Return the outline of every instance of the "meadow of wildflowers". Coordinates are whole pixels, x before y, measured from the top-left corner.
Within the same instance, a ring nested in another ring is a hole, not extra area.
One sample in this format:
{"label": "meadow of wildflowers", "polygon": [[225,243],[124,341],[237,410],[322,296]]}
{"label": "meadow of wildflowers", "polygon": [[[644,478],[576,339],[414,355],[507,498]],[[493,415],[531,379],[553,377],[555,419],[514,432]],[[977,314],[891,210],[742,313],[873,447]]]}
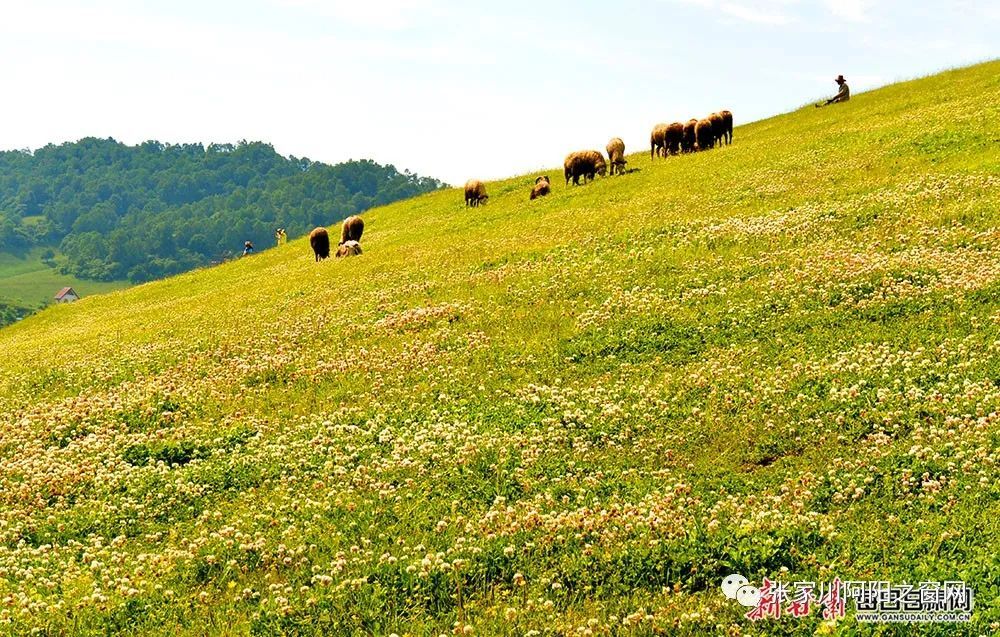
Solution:
{"label": "meadow of wildflowers", "polygon": [[[368,212],[363,257],[315,263],[305,239],[225,265],[50,309],[0,332],[0,635],[494,635],[995,634],[1000,628],[1000,111],[1000,61],[859,94],[846,104],[796,112],[737,128],[732,147],[652,162],[642,151],[628,160],[641,171],[527,200],[534,174],[488,184],[490,203],[470,211],[454,189]],[[753,623],[718,588],[731,572],[788,579],[964,580],[976,590],[971,623],[874,627],[813,617]]]}

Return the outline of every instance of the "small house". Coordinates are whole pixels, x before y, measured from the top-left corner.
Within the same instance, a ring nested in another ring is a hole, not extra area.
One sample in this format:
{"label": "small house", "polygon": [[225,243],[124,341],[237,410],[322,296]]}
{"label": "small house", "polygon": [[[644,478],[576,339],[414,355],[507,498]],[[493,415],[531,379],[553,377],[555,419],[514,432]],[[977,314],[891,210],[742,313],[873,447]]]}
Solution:
{"label": "small house", "polygon": [[70,287],[64,287],[54,297],[56,303],[69,303],[77,300],[81,297]]}

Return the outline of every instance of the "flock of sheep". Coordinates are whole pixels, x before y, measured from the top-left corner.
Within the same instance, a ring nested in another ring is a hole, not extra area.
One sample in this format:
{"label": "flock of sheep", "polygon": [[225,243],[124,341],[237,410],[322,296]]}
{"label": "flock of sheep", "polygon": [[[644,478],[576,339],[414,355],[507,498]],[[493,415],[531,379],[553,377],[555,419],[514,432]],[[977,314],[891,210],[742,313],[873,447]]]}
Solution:
{"label": "flock of sheep", "polygon": [[[650,138],[651,158],[710,149],[717,145],[731,144],[733,136],[733,117],[730,111],[724,110],[700,120],[692,119],[686,123],[658,124],[653,128]],[[594,150],[577,151],[569,154],[564,161],[564,175],[567,186],[571,179],[576,186],[581,178],[592,181],[596,175],[605,176],[609,163],[611,175],[626,173],[625,145],[621,138],[615,137],[606,145],[607,162],[601,152]],[[364,228],[364,220],[354,214],[343,221],[342,234],[335,257],[353,256],[362,254],[360,241]],[[317,227],[308,236],[317,262],[330,256],[330,240],[327,228]],[[489,199],[484,182],[472,178],[465,185],[465,202],[467,207],[476,207]],[[552,192],[550,178],[546,175],[537,178],[530,194],[531,201]]]}
{"label": "flock of sheep", "polygon": [[686,123],[658,124],[652,131],[650,141],[651,159],[655,156],[710,149],[717,145],[732,143],[733,127],[733,117],[731,111],[723,110],[700,120],[693,118]]}
{"label": "flock of sheep", "polygon": [[[650,138],[651,158],[711,149],[718,145],[731,144],[733,136],[733,115],[729,110],[723,110],[700,120],[692,119],[686,123],[658,124],[653,128]],[[576,186],[582,176],[585,182],[594,179],[596,175],[604,176],[608,171],[608,163],[612,175],[625,173],[625,145],[621,138],[615,137],[608,143],[606,149],[608,160],[597,150],[578,151],[569,154],[564,161],[564,175],[567,186],[571,179]],[[489,198],[484,183],[477,179],[470,179],[465,185],[465,206],[475,207],[486,202]],[[537,178],[530,194],[531,201],[552,191],[549,176],[542,176]]]}
{"label": "flock of sheep", "polygon": [[[354,256],[362,254],[360,240],[364,230],[364,222],[361,217],[353,215],[344,220],[342,227],[342,235],[335,256],[340,257]],[[315,262],[328,258],[330,254],[330,241],[327,229],[323,227],[316,227],[309,235],[310,244],[314,252]]]}

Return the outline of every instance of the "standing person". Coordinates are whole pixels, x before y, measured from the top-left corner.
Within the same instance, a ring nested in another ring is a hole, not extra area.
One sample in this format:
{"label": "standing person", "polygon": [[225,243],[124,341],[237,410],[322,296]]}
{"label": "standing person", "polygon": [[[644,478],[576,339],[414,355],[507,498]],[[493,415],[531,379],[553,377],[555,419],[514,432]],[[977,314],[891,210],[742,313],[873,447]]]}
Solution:
{"label": "standing person", "polygon": [[253,252],[254,247],[251,241],[247,240],[244,245],[243,257]]}
{"label": "standing person", "polygon": [[[850,98],[850,90],[843,75],[841,73],[835,80],[839,87],[838,93],[832,98],[826,101],[822,106],[828,105],[834,103],[847,102]],[[816,104],[817,108],[822,105]]]}
{"label": "standing person", "polygon": [[276,243],[278,247],[285,244],[287,240],[287,236],[285,230],[282,228],[278,228],[275,233]]}

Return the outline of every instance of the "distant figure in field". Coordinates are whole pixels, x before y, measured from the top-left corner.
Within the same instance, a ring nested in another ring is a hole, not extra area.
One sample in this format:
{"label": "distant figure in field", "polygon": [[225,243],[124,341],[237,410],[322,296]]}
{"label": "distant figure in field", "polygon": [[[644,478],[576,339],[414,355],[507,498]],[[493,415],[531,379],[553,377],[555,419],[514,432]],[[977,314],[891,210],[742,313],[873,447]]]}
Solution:
{"label": "distant figure in field", "polygon": [[364,229],[364,221],[360,216],[352,215],[345,219],[342,225],[342,234],[341,239],[338,245],[342,245],[349,241],[360,242]]}
{"label": "distant figure in field", "polygon": [[816,107],[828,105],[834,103],[847,102],[850,98],[850,90],[843,75],[841,73],[835,80],[839,87],[838,93],[832,98],[831,98],[821,105],[817,103]]}
{"label": "distant figure in field", "polygon": [[287,241],[287,237],[286,232],[284,228],[278,228],[275,233],[276,245],[279,246],[284,245]]}
{"label": "distant figure in field", "polygon": [[337,258],[361,255],[363,253],[359,242],[355,240],[348,240],[338,246],[336,253]]}
{"label": "distant figure in field", "polygon": [[567,185],[572,178],[574,185],[579,185],[579,178],[583,175],[585,184],[588,179],[592,181],[596,175],[604,176],[607,171],[606,163],[603,156],[599,151],[593,150],[571,152],[566,158],[564,162],[564,174]]}
{"label": "distant figure in field", "polygon": [[466,206],[476,207],[481,204],[485,204],[488,199],[488,195],[486,192],[485,185],[480,180],[474,179],[469,179],[465,185],[465,200]]}
{"label": "distant figure in field", "polygon": [[625,145],[621,138],[616,137],[609,141],[606,147],[608,155],[608,162],[610,165],[610,175],[620,174],[625,174],[625,166],[627,162],[624,157]]}
{"label": "distant figure in field", "polygon": [[659,155],[666,156],[666,137],[669,126],[663,122],[654,126],[650,136],[651,159]]}
{"label": "distant figure in field", "polygon": [[540,197],[548,195],[551,191],[550,180],[548,176],[541,176],[536,179],[534,187],[532,189],[530,196],[530,201]]}
{"label": "distant figure in field", "polygon": [[708,118],[706,118],[698,121],[695,127],[695,133],[697,149],[701,151],[711,149],[714,143],[714,129],[712,121]]}
{"label": "distant figure in field", "polygon": [[665,135],[665,154],[671,154],[676,155],[681,151],[683,142],[684,130],[684,125],[679,122],[674,122],[667,127]]}
{"label": "distant figure in field", "polygon": [[733,115],[731,111],[727,110],[722,110],[719,114],[721,115],[724,125],[724,138],[727,145],[732,144],[733,128]]}
{"label": "distant figure in field", "polygon": [[329,235],[326,229],[322,227],[316,227],[309,235],[309,240],[315,256],[315,261],[319,261],[329,257],[330,247]]}
{"label": "distant figure in field", "polygon": [[254,249],[254,247],[251,241],[247,240],[244,244],[243,256],[246,256],[252,253]]}
{"label": "distant figure in field", "polygon": [[693,152],[696,148],[696,127],[698,120],[693,118],[683,125],[683,131],[681,147],[683,153]]}

